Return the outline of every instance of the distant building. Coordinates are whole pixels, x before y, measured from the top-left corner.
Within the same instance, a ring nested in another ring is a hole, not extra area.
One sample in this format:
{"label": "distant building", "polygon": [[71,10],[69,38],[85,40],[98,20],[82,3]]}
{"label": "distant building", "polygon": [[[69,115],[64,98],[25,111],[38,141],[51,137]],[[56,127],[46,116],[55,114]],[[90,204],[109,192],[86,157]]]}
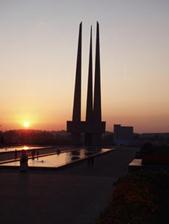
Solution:
{"label": "distant building", "polygon": [[133,143],[134,134],[133,131],[133,127],[131,126],[123,126],[119,124],[115,124],[114,127],[114,143],[118,145],[129,145]]}

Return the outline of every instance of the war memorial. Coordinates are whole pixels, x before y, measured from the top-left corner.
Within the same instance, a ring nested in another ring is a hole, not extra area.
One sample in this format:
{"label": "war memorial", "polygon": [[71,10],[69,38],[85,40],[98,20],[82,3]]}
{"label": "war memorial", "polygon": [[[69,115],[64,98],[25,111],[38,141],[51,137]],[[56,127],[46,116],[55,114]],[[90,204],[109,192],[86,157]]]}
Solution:
{"label": "war memorial", "polygon": [[67,131],[71,133],[77,144],[80,139],[80,136],[83,132],[85,139],[85,146],[101,146],[102,135],[105,131],[106,122],[102,121],[101,98],[101,85],[100,53],[99,25],[97,21],[96,38],[96,44],[95,67],[94,90],[94,97],[93,94],[93,68],[92,45],[92,27],[90,33],[90,45],[89,56],[88,79],[87,95],[86,110],[86,120],[81,122],[81,82],[82,76],[81,78],[82,62],[81,57],[82,51],[82,23],[80,24],[79,29],[79,33],[78,50],[77,54],[76,75],[75,83],[74,98],[73,110],[72,121],[67,121]]}

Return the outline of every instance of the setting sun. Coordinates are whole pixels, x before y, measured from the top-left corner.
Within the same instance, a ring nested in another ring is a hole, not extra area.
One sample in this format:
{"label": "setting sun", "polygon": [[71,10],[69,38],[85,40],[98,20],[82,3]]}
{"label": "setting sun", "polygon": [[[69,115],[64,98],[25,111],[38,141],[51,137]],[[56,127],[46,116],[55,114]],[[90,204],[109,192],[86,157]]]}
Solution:
{"label": "setting sun", "polygon": [[24,129],[25,128],[29,128],[30,126],[30,121],[24,121],[23,124]]}

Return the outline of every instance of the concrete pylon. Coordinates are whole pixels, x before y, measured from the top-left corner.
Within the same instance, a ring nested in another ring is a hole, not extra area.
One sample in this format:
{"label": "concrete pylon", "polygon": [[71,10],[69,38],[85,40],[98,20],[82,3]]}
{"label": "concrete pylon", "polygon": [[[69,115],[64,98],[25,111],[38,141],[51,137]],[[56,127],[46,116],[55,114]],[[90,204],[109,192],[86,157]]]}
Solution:
{"label": "concrete pylon", "polygon": [[99,30],[99,24],[97,21],[96,34],[96,48],[95,65],[95,72],[94,95],[94,117],[95,125],[99,124],[100,123],[102,119],[101,110],[101,88],[100,71],[100,47]]}
{"label": "concrete pylon", "polygon": [[92,59],[93,61],[92,56],[92,28],[91,26],[90,35],[90,43],[89,56],[89,60],[88,77],[88,82],[87,95],[87,99],[86,116],[86,122],[88,123],[92,122],[93,116],[93,64]]}
{"label": "concrete pylon", "polygon": [[99,30],[99,24],[97,21],[96,34],[96,45],[95,68],[94,91],[94,97],[93,94],[93,64],[92,59],[93,61],[92,48],[92,28],[91,26],[90,37],[89,57],[88,80],[87,96],[86,115],[86,120],[81,122],[81,62],[82,56],[81,58],[82,50],[82,23],[80,23],[79,30],[78,48],[77,57],[76,73],[75,84],[74,98],[73,109],[73,113],[72,120],[67,122],[67,131],[71,133],[73,142],[77,147],[83,143],[88,147],[102,147],[102,135],[105,131],[105,127],[106,123],[102,121],[101,108],[101,91],[100,68],[100,53]]}
{"label": "concrete pylon", "polygon": [[81,120],[81,71],[82,51],[82,21],[79,26],[79,32],[78,45],[77,56],[76,73],[75,83],[74,98],[73,110],[72,121],[75,122],[80,122]]}

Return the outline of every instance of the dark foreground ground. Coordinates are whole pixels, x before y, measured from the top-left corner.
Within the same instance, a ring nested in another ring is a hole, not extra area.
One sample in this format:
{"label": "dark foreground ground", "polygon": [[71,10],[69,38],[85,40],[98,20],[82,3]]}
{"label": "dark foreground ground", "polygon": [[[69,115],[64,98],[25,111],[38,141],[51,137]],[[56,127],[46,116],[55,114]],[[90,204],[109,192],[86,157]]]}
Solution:
{"label": "dark foreground ground", "polygon": [[86,161],[61,171],[30,171],[27,173],[21,173],[16,170],[0,170],[0,223],[6,224],[21,223],[28,224],[41,223],[76,224],[93,224],[99,215],[108,204],[111,198],[113,186],[113,183],[121,176],[125,175],[127,172],[128,163],[134,158],[135,150],[131,149],[120,149],[101,157],[95,158],[94,167],[88,167]]}

